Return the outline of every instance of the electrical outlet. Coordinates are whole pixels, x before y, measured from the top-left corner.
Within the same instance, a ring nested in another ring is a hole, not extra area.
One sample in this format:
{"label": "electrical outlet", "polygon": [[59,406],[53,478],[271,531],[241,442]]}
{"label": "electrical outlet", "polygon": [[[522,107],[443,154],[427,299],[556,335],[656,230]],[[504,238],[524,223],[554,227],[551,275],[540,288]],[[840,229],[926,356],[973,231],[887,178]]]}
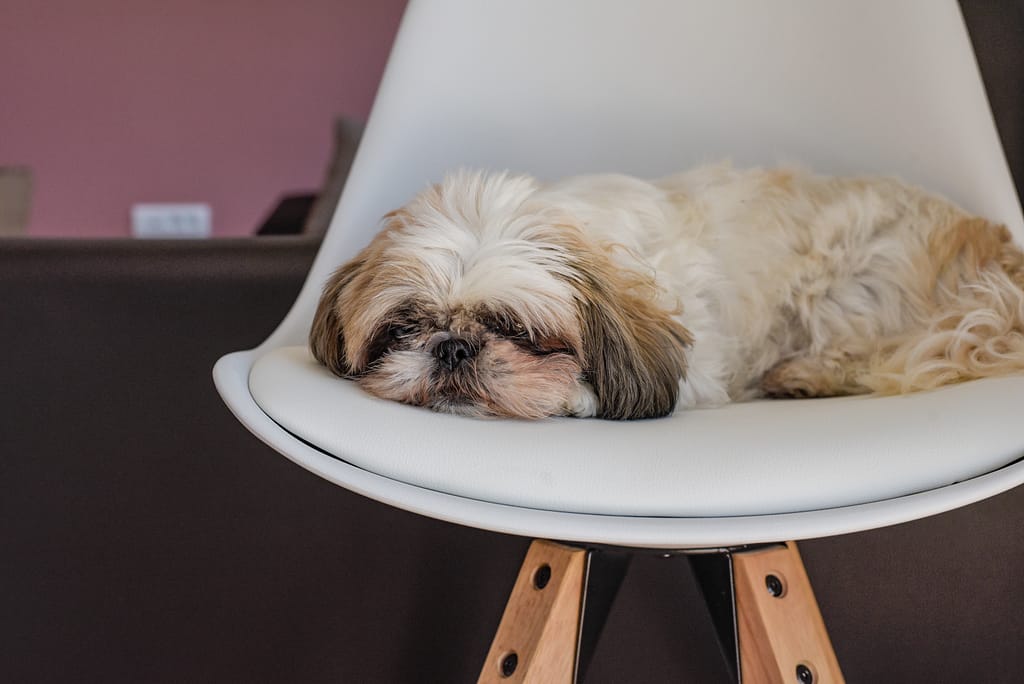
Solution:
{"label": "electrical outlet", "polygon": [[131,209],[132,235],[137,238],[209,238],[212,229],[211,210],[209,204],[193,203],[169,203],[165,204],[134,204]]}

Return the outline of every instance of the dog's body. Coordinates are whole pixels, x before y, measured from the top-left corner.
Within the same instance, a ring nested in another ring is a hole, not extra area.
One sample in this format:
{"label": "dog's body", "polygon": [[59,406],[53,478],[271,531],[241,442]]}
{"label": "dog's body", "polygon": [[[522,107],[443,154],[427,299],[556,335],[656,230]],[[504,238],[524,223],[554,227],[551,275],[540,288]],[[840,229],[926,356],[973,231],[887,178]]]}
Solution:
{"label": "dog's body", "polygon": [[793,170],[738,170],[718,164],[651,182],[618,175],[583,176],[544,186],[527,177],[464,172],[451,176],[388,217],[384,231],[328,284],[310,336],[314,355],[339,375],[354,377],[373,395],[467,415],[645,417],[761,396],[827,396],[868,392],[906,392],[973,378],[1024,371],[1024,259],[1004,228],[970,216],[947,201],[888,178],[837,179]]}

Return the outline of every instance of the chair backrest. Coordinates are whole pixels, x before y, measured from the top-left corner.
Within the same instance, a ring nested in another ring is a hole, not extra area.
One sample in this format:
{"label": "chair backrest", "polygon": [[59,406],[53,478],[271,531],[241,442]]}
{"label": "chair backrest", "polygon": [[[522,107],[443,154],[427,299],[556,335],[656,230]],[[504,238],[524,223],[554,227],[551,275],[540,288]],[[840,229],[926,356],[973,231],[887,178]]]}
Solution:
{"label": "chair backrest", "polygon": [[264,346],[303,343],[321,287],[331,272],[370,240],[383,216],[450,169],[469,167],[526,171],[547,179],[584,172],[617,171],[653,178],[704,162],[731,159],[737,165],[799,164],[826,173],[876,173],[898,176],[950,197],[967,209],[1008,224],[1019,238],[1024,238],[1024,221],[987,103],[971,46],[955,0],[633,0],[624,3],[583,0],[413,0],[407,9],[359,151],[325,242],[294,309]]}

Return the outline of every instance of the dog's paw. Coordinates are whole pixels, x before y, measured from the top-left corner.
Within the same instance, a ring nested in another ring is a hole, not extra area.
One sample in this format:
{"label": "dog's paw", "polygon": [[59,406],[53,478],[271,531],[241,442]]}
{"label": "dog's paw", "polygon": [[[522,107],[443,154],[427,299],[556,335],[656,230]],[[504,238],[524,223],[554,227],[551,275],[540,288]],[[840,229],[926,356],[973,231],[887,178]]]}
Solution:
{"label": "dog's paw", "polygon": [[597,397],[590,384],[584,381],[580,381],[576,392],[571,398],[567,407],[565,415],[582,418],[595,416],[597,414],[598,402]]}
{"label": "dog's paw", "polygon": [[770,398],[809,398],[827,396],[833,396],[838,393],[834,385],[834,378],[829,373],[823,373],[820,364],[810,363],[805,358],[781,362],[769,370],[761,379],[760,390],[763,396]]}

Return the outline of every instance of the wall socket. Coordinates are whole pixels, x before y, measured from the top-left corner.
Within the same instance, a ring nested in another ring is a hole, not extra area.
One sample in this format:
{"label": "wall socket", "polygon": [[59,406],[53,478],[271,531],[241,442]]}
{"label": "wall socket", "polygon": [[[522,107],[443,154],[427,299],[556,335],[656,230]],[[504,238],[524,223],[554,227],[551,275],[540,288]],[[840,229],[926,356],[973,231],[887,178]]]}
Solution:
{"label": "wall socket", "polygon": [[212,212],[209,204],[195,203],[164,203],[162,204],[136,204],[131,207],[131,219],[132,235],[137,238],[209,238],[212,231]]}

